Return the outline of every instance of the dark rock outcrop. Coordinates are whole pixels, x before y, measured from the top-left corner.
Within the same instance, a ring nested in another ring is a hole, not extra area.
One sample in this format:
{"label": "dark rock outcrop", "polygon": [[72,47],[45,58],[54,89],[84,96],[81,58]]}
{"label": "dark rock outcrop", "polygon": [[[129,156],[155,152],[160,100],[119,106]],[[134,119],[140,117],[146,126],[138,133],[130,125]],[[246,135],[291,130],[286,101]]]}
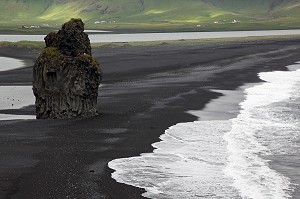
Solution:
{"label": "dark rock outcrop", "polygon": [[71,118],[80,116],[84,117],[88,116],[92,116],[96,114],[96,109],[98,93],[98,88],[102,78],[102,71],[99,64],[92,56],[90,42],[87,34],[83,32],[84,30],[84,23],[79,19],[72,19],[63,25],[61,30],[56,33],[54,32],[48,34],[45,38],[46,47],[45,47],[36,61],[34,66],[33,77],[33,91],[36,98],[36,115],[37,119],[48,119]]}

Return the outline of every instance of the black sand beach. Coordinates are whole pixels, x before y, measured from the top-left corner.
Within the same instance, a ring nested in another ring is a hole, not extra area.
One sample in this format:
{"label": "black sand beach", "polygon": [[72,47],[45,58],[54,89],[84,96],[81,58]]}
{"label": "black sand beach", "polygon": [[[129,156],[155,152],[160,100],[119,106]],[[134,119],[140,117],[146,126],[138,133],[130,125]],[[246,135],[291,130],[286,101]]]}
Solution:
{"label": "black sand beach", "polygon": [[[185,122],[197,120],[195,116],[185,113],[189,110],[200,110],[211,100],[222,94],[209,91],[213,89],[233,90],[245,83],[258,82],[257,72],[287,69],[284,67],[300,60],[300,39],[279,39],[257,40],[245,42],[212,43],[203,45],[193,44],[189,45],[179,44],[136,47],[132,46],[94,49],[93,54],[99,61],[103,67],[104,73],[103,85],[99,88],[98,109],[99,115],[91,118],[83,118],[68,120],[39,120],[17,121],[0,121],[0,198],[25,199],[76,198],[80,199],[105,198],[132,199],[141,197],[143,190],[118,183],[110,177],[112,171],[107,167],[107,163],[113,159],[134,156],[153,150],[151,144],[158,141],[158,137],[169,127],[179,122]],[[32,67],[12,71],[0,72],[0,85],[31,85],[32,79]],[[10,47],[0,47],[0,56],[4,56],[28,59],[35,59],[38,54],[38,50],[18,49]],[[2,110],[0,113],[19,114],[34,114],[34,105],[18,110]]]}

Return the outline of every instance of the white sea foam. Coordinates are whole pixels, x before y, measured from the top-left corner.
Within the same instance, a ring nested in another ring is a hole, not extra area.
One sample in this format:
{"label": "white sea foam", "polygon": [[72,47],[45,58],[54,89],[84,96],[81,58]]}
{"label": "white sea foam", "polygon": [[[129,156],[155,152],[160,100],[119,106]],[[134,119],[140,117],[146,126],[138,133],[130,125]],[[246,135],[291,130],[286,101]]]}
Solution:
{"label": "white sea foam", "polygon": [[[19,109],[30,105],[34,105],[35,98],[32,92],[32,86],[0,86],[0,110],[15,109]],[[4,120],[25,119],[35,119],[35,115],[20,115],[4,114],[0,114],[0,120]]]}
{"label": "white sea foam", "polygon": [[117,171],[111,176],[119,182],[124,183],[138,187],[143,188],[147,191],[143,196],[151,198],[184,198],[188,199],[199,198],[238,198],[238,192],[231,186],[232,180],[224,175],[222,171],[226,163],[226,144],[223,139],[224,133],[230,130],[231,125],[230,121],[199,121],[195,122],[178,124],[169,128],[160,138],[162,141],[152,145],[156,148],[153,153],[149,153],[143,154],[139,157],[126,158],[114,160],[109,163],[109,167]]}
{"label": "white sea foam", "polygon": [[[284,109],[289,109],[286,105],[293,95],[300,79],[300,70],[283,72],[282,71],[274,72],[259,73],[259,77],[267,82],[260,85],[249,88],[245,90],[246,98],[240,105],[242,109],[236,119],[231,119],[232,123],[232,129],[224,137],[228,143],[227,147],[228,155],[228,164],[224,171],[228,176],[234,179],[233,186],[240,191],[242,198],[265,199],[274,198],[278,199],[290,197],[290,193],[293,188],[288,178],[277,172],[269,167],[268,160],[264,158],[268,155],[275,155],[279,153],[287,153],[290,148],[287,144],[292,136],[292,134],[299,134],[298,121],[287,120],[285,116],[291,116],[290,112],[284,112]],[[277,105],[281,103],[285,104],[281,108]]]}
{"label": "white sea foam", "polygon": [[[295,64],[292,68],[296,71],[274,72],[260,73],[258,77],[267,82],[245,89],[245,100],[240,104],[241,110],[235,118],[227,120],[200,121],[187,123],[181,123],[171,127],[159,138],[163,141],[152,144],[155,149],[152,153],[140,154],[142,156],[112,160],[108,166],[116,171],[111,176],[119,182],[146,189],[143,196],[151,198],[167,198],[174,199],[185,198],[189,199],[198,198],[227,198],[264,199],[280,199],[290,198],[294,187],[289,178],[269,167],[268,156],[300,154],[299,142],[294,141],[300,138],[299,119],[300,104],[299,100],[300,92],[300,72]],[[217,110],[207,105],[208,109],[203,112],[198,112],[197,115],[206,117],[208,112],[213,112]],[[223,97],[221,102],[212,101],[213,104],[225,106]]]}

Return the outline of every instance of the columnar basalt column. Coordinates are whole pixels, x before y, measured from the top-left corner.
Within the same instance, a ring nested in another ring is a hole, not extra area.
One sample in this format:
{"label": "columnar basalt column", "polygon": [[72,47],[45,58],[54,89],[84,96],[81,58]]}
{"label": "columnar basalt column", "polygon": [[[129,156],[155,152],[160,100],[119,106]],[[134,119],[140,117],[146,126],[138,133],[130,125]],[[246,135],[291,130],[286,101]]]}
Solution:
{"label": "columnar basalt column", "polygon": [[98,88],[102,78],[102,71],[98,62],[92,57],[90,41],[87,34],[84,31],[84,24],[81,19],[72,19],[63,25],[61,31],[49,33],[45,38],[45,42],[46,46],[40,54],[34,65],[33,74],[33,92],[36,98],[36,115],[37,119],[54,119],[92,116],[96,114],[96,110],[98,93]]}

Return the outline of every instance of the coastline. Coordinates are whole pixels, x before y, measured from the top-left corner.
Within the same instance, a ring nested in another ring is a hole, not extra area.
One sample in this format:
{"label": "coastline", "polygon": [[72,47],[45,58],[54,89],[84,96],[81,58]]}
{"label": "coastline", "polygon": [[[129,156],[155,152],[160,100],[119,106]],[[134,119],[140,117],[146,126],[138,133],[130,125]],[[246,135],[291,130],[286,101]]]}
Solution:
{"label": "coastline", "polygon": [[[158,141],[159,136],[169,127],[177,123],[195,121],[197,117],[190,115],[185,111],[202,109],[207,103],[222,95],[210,91],[210,89],[233,90],[245,83],[260,82],[256,74],[263,71],[286,70],[285,66],[300,60],[298,54],[300,46],[298,39],[279,39],[274,41],[270,40],[259,46],[260,42],[249,42],[242,44],[226,44],[201,47],[194,45],[165,45],[145,47],[96,48],[92,54],[101,62],[105,72],[104,81],[104,86],[100,88],[99,104],[98,108],[100,115],[96,117],[84,119],[53,121],[24,121],[0,123],[3,128],[0,135],[15,148],[15,153],[10,152],[9,157],[16,160],[22,154],[32,160],[32,164],[24,160],[21,164],[14,167],[8,165],[5,169],[6,173],[1,169],[1,178],[5,173],[6,181],[1,181],[7,188],[1,191],[6,197],[19,198],[23,197],[32,198],[40,197],[49,198],[54,196],[62,198],[67,195],[79,198],[91,198],[95,196],[106,198],[140,198],[143,190],[117,183],[110,177],[112,171],[107,166],[107,162],[115,158],[136,156],[142,153],[153,151],[151,144]],[[12,83],[31,84],[31,68],[0,73],[0,85]],[[0,56],[14,56],[16,50],[7,51],[0,47]],[[24,50],[20,56],[34,58],[35,54]],[[8,138],[10,132],[15,132],[14,142]],[[1,148],[1,151],[9,151],[9,148]],[[66,184],[63,190],[57,188]],[[28,107],[29,111],[33,111],[34,107]],[[28,139],[24,139],[25,134]]]}
{"label": "coastline", "polygon": [[[215,170],[207,165],[196,164],[192,167],[193,163],[188,160],[198,159],[206,163],[214,160],[207,160],[204,154],[207,149],[209,154],[218,157],[215,164],[222,165],[221,159],[226,159],[226,146],[223,137],[226,132],[226,128],[229,128],[228,124],[230,119],[237,117],[240,111],[240,103],[244,101],[246,89],[258,84],[259,83],[249,83],[239,87],[234,90],[219,90],[211,89],[210,92],[215,93],[219,97],[209,100],[201,110],[192,110],[185,112],[198,118],[194,121],[185,123],[180,122],[166,129],[164,133],[159,136],[159,141],[151,144],[154,149],[152,152],[143,153],[138,156],[116,159],[109,162],[108,167],[113,170],[112,177],[118,182],[144,189],[147,191],[142,194],[146,198],[177,198],[208,195],[213,195],[218,197],[220,193],[212,193],[204,191],[212,190],[200,184],[213,184],[220,185],[222,180],[230,180],[223,177],[219,170]],[[185,188],[190,188],[192,185],[185,181],[184,175],[191,181],[193,181],[193,186],[198,187],[194,191],[192,187],[189,191],[179,188],[175,188],[177,185],[169,185],[177,178],[176,173],[181,182],[186,182],[181,186],[190,185]],[[192,155],[194,151],[190,151],[189,141],[196,139],[198,143],[194,150],[202,152],[197,155]],[[231,189],[229,197],[239,198],[236,189],[223,187],[220,189]],[[205,125],[211,125],[214,123],[219,124],[219,128],[215,127],[209,131],[209,126]],[[184,174],[185,169],[196,172],[192,174]],[[204,137],[197,137],[197,132],[201,132]],[[213,181],[214,178],[219,180],[219,183]],[[164,172],[158,168],[166,168]],[[183,150],[186,146],[187,151]],[[207,172],[213,176],[207,175]],[[201,183],[201,179],[205,179]],[[218,191],[216,187],[214,191]],[[174,192],[172,196],[170,192]],[[195,176],[195,179],[191,178]]]}

